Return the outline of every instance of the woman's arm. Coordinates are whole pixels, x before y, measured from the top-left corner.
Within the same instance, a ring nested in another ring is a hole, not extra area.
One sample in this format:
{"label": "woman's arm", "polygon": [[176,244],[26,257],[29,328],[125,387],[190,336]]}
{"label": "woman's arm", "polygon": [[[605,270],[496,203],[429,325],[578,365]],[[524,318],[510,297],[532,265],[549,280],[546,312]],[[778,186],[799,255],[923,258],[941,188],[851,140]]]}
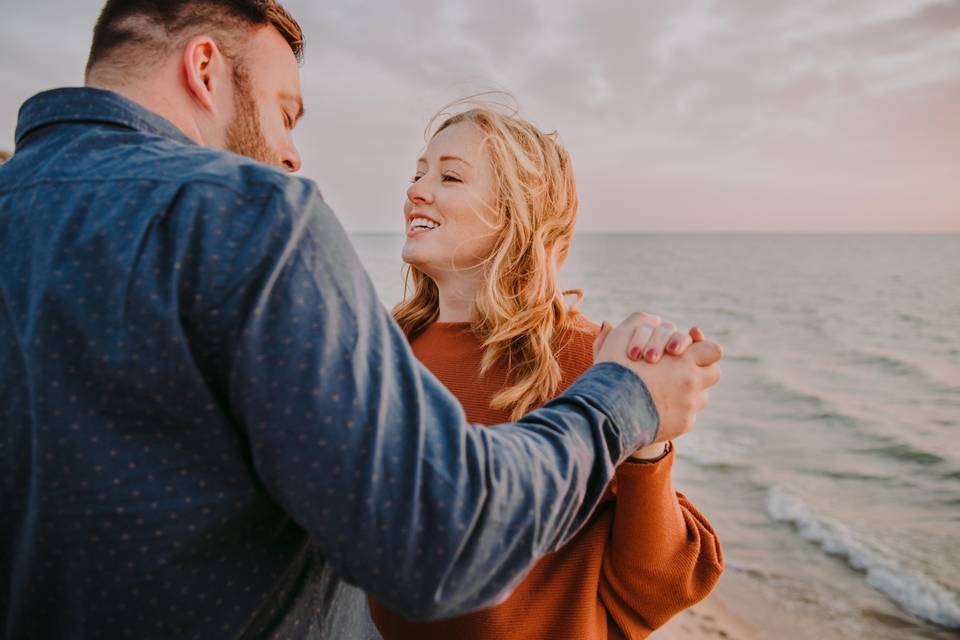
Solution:
{"label": "woman's arm", "polygon": [[666,623],[672,616],[706,597],[716,584],[723,570],[723,555],[717,536],[708,521],[685,496],[674,491],[670,477],[676,451],[672,449],[657,462],[627,462],[616,471],[617,506],[610,541],[605,551],[598,594],[612,622],[627,639],[646,638],[650,632]]}

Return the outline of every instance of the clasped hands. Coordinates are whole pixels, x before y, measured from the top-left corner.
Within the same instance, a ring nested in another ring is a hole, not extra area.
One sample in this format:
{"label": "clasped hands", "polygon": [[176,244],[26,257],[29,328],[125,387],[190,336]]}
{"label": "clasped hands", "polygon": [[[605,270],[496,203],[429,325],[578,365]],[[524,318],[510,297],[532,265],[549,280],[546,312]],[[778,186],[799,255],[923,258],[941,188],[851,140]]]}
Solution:
{"label": "clasped hands", "polygon": [[721,375],[718,363],[723,358],[723,349],[719,343],[709,340],[695,327],[688,332],[678,331],[674,324],[662,321],[658,316],[642,313],[633,313],[617,327],[605,322],[594,344],[594,363],[613,362],[628,368],[640,377],[648,388],[660,417],[660,425],[655,441],[635,452],[634,457],[642,459],[654,457],[663,450],[664,444],[691,430],[696,422],[697,414],[705,408],[709,400],[708,389],[719,381]]}

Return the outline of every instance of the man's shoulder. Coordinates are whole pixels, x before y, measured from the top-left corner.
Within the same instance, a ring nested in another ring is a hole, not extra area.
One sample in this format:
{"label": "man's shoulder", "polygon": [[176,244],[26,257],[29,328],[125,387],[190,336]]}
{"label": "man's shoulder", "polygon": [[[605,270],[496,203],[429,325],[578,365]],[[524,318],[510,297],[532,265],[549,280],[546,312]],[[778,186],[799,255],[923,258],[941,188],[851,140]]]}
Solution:
{"label": "man's shoulder", "polygon": [[249,235],[289,235],[308,216],[315,215],[323,203],[319,189],[313,181],[235,154],[197,146],[161,144],[134,163],[140,165],[128,174],[133,179],[142,178],[156,183],[157,187],[174,197],[167,214],[190,220],[189,225],[212,226],[224,230],[223,240]]}
{"label": "man's shoulder", "polygon": [[238,155],[202,147],[183,145],[165,145],[161,143],[146,153],[145,165],[127,175],[136,181],[139,175],[156,189],[160,210],[151,215],[162,215],[167,222],[157,228],[194,238],[203,248],[199,254],[227,278],[242,277],[251,270],[270,267],[275,261],[288,259],[293,246],[303,252],[310,250],[322,234],[309,232],[317,224],[328,230],[335,218],[323,202],[316,184],[311,180],[293,175]]}
{"label": "man's shoulder", "polygon": [[267,201],[284,195],[319,194],[315,183],[308,179],[292,175],[275,167],[229,152],[198,146],[174,145],[159,145],[155,153],[144,157],[141,174],[181,184],[186,188],[192,188],[211,197],[230,197],[250,201]]}

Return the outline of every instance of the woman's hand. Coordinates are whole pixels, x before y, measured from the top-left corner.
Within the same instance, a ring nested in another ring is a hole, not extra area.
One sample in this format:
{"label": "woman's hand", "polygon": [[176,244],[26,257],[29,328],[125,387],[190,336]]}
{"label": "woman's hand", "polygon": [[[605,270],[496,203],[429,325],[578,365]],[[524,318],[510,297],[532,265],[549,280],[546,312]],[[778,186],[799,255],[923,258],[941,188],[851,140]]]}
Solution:
{"label": "woman's hand", "polygon": [[666,354],[678,356],[683,354],[696,340],[693,335],[699,335],[699,340],[703,340],[703,336],[696,327],[692,328],[689,333],[678,331],[675,325],[671,322],[661,321],[656,315],[651,317],[657,324],[645,324],[635,330],[634,335],[630,342],[628,354],[631,359],[637,361],[644,360],[650,363],[656,363]]}
{"label": "woman's hand", "polygon": [[[639,314],[645,317],[644,322],[634,330],[628,346],[628,357],[632,360],[637,361],[644,360],[650,363],[656,363],[666,354],[678,356],[683,354],[693,343],[703,341],[705,337],[697,327],[692,327],[688,333],[678,331],[673,323],[664,321],[657,316],[649,314]],[[604,321],[597,342],[596,351],[607,333],[614,328],[608,323]]]}

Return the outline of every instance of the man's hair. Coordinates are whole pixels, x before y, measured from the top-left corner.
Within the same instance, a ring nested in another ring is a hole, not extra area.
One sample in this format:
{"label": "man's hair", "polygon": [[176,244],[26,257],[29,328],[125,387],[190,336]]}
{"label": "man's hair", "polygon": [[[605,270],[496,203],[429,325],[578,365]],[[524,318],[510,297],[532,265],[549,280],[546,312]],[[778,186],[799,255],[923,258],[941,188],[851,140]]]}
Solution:
{"label": "man's hair", "polygon": [[108,0],[102,10],[94,29],[92,45],[86,68],[87,76],[95,65],[108,66],[119,72],[141,70],[149,61],[163,59],[168,52],[185,44],[190,38],[203,34],[213,37],[225,57],[236,60],[243,50],[242,41],[252,28],[272,25],[285,39],[299,62],[303,59],[303,33],[297,21],[275,0]]}

